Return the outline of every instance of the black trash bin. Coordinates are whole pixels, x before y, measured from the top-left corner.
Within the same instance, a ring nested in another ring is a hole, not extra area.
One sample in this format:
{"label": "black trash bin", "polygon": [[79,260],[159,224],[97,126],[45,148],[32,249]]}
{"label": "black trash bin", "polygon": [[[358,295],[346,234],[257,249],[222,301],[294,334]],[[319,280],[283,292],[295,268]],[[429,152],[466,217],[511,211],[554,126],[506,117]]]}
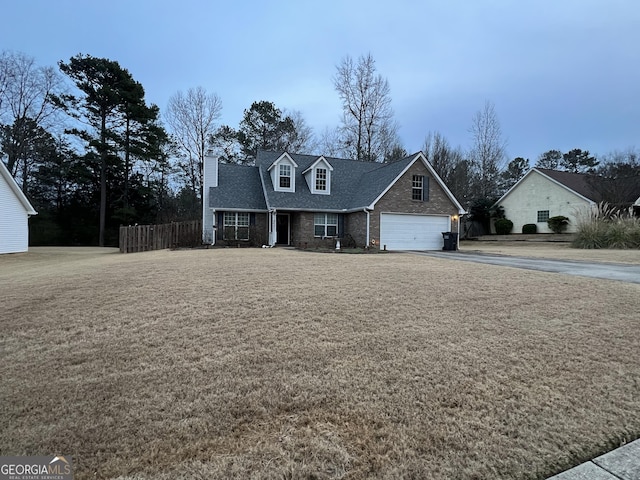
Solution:
{"label": "black trash bin", "polygon": [[457,232],[442,232],[444,244],[442,249],[446,251],[453,251],[457,250],[457,246],[458,234]]}

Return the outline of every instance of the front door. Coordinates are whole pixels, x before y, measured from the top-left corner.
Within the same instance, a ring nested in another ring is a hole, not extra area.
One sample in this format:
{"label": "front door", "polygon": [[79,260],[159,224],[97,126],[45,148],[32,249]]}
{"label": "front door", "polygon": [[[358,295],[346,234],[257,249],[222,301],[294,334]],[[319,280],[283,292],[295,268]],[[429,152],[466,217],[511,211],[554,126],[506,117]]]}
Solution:
{"label": "front door", "polygon": [[290,241],[290,214],[282,214],[278,213],[276,217],[276,244],[280,244],[289,245]]}

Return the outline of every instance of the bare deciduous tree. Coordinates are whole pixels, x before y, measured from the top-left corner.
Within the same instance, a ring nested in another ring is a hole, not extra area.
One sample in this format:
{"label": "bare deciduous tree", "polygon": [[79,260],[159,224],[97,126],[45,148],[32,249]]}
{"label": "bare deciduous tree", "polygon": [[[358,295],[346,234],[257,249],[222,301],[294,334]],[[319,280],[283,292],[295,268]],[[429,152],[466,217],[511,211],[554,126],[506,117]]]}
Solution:
{"label": "bare deciduous tree", "polygon": [[188,89],[186,94],[181,91],[176,92],[169,100],[165,117],[167,123],[171,129],[172,136],[184,156],[179,160],[178,165],[184,172],[191,190],[195,198],[202,199],[202,182],[204,157],[209,147],[209,139],[216,130],[216,121],[221,117],[222,103],[219,97],[214,93],[207,93],[203,87],[197,87]]}
{"label": "bare deciduous tree", "polygon": [[12,78],[11,65],[9,59],[9,53],[5,51],[0,53],[0,118],[1,120],[4,111],[3,106],[3,102],[5,97],[5,93],[8,88],[10,79]]}
{"label": "bare deciduous tree", "polygon": [[[7,160],[7,167],[14,176],[18,172],[25,174],[30,170],[28,164],[30,160],[26,154],[32,149],[31,141],[35,141],[35,132],[40,128],[46,128],[50,126],[48,122],[58,109],[55,104],[51,101],[52,95],[60,93],[63,87],[63,81],[61,75],[52,67],[43,67],[36,64],[35,59],[22,53],[15,53],[3,52],[0,56],[0,122],[9,126],[11,134],[8,140],[12,147],[4,150]],[[24,178],[23,183],[28,179]]]}
{"label": "bare deciduous tree", "polygon": [[460,148],[452,148],[446,138],[438,132],[429,132],[426,137],[423,148],[423,152],[425,156],[434,169],[446,184],[449,184],[457,165],[464,160],[464,156]]}
{"label": "bare deciduous tree", "polygon": [[316,148],[316,143],[313,129],[308,125],[301,112],[297,110],[289,111],[285,110],[283,113],[284,117],[289,117],[292,121],[294,126],[294,130],[288,142],[290,150],[293,152],[312,154]]}
{"label": "bare deciduous tree", "polygon": [[343,152],[341,144],[341,133],[339,127],[332,128],[326,127],[321,133],[318,143],[318,149],[323,155],[331,157],[339,157]]}
{"label": "bare deciduous tree", "polygon": [[387,155],[398,142],[397,137],[397,125],[393,119],[389,82],[376,72],[375,60],[369,55],[360,57],[356,64],[350,56],[346,56],[337,68],[337,72],[334,78],[334,86],[339,95],[342,102],[343,110],[341,133],[341,142],[346,154],[358,160],[373,161],[383,161]]}
{"label": "bare deciduous tree", "polygon": [[473,144],[469,156],[477,173],[477,186],[476,197],[483,199],[489,199],[497,196],[499,191],[499,176],[504,167],[505,150],[506,144],[502,137],[501,127],[497,117],[493,103],[487,101],[482,109],[473,116],[470,130],[473,140]]}

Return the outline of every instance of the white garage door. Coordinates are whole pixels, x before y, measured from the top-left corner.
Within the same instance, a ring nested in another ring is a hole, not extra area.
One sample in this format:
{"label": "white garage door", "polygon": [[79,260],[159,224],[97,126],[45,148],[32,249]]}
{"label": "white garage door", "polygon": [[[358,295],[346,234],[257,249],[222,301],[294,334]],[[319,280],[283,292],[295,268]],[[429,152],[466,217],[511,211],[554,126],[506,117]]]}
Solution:
{"label": "white garage door", "polygon": [[388,250],[441,250],[443,246],[443,239],[442,232],[450,231],[450,216],[399,214],[382,213],[380,221],[380,244],[382,249],[385,244]]}

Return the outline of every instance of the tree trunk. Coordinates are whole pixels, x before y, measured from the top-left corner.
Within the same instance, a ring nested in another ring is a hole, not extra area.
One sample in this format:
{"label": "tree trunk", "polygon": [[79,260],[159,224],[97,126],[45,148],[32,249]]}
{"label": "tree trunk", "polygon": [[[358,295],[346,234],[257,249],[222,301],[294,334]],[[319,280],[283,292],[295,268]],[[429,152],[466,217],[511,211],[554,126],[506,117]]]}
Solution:
{"label": "tree trunk", "polygon": [[128,218],[128,214],[129,198],[128,200],[129,192],[129,179],[128,179],[130,167],[130,119],[128,114],[126,119],[125,142],[125,164],[124,187],[123,201],[125,212]]}
{"label": "tree trunk", "polygon": [[104,247],[106,216],[106,204],[107,198],[106,194],[107,184],[106,180],[107,166],[106,130],[106,113],[103,113],[101,120],[101,148],[100,157],[101,161],[100,172],[100,206],[99,229],[99,246]]}

